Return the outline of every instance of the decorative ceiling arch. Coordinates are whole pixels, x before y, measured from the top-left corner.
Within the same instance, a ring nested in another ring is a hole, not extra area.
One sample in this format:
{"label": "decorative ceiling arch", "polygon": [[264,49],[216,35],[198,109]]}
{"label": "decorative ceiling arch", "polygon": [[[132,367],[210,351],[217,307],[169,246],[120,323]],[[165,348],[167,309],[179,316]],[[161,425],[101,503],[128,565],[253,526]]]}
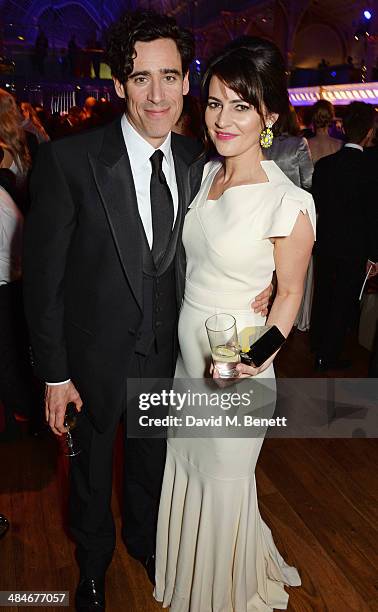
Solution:
{"label": "decorative ceiling arch", "polygon": [[32,0],[24,14],[23,19],[24,24],[37,23],[40,15],[48,9],[58,10],[64,8],[65,6],[75,4],[83,8],[97,25],[100,29],[106,24],[111,22],[115,17],[109,6],[109,5],[114,3],[106,2],[101,2],[93,0],[54,0],[52,3],[51,0]]}

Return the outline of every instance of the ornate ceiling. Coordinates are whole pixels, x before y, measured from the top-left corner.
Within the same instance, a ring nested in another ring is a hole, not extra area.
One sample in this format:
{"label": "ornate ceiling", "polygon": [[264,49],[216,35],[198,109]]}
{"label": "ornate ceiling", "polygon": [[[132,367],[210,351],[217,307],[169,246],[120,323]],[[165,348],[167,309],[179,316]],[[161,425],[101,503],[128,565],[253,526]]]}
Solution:
{"label": "ornate ceiling", "polygon": [[[371,33],[378,32],[378,0],[215,0],[211,2],[207,0],[0,0],[0,21],[5,39],[14,39],[21,34],[29,44],[34,41],[39,23],[43,26],[49,38],[57,47],[65,43],[72,33],[76,33],[79,42],[83,42],[96,30],[101,31],[124,10],[130,8],[152,8],[162,13],[174,15],[181,24],[192,28],[196,32],[200,55],[205,56],[210,48],[242,33],[260,34],[275,39],[286,53],[292,52],[297,32],[315,23],[324,24],[336,31],[340,39],[344,54],[347,52],[354,34],[359,27],[363,10],[369,7],[373,15],[370,25]],[[323,44],[319,39],[319,48]]]}
{"label": "ornate ceiling", "polygon": [[[112,21],[123,9],[139,7],[152,8],[160,12],[172,14],[185,22],[194,22],[195,27],[202,26],[218,17],[222,11],[238,11],[252,7],[257,7],[265,5],[264,0],[215,0],[211,2],[207,0],[138,0],[95,0],[0,0],[0,17],[3,22],[12,22],[27,25],[25,24],[37,21],[41,14],[48,9],[55,11],[59,14],[64,7],[77,5],[82,7],[98,25]],[[361,10],[370,6],[372,10],[378,11],[378,0],[279,0],[286,11],[302,11],[308,9],[313,16],[320,19],[335,22],[343,21],[347,25],[357,20]]]}

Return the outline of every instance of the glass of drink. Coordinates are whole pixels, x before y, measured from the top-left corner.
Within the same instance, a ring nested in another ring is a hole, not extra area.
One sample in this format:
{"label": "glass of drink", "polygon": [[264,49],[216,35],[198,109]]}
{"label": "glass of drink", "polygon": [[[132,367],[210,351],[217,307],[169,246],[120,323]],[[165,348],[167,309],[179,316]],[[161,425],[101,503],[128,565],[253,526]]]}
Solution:
{"label": "glass of drink", "polygon": [[65,416],[64,421],[64,425],[67,429],[64,440],[65,444],[64,453],[66,456],[73,457],[79,454],[81,451],[73,437],[71,432],[76,428],[78,414],[76,406],[73,402],[67,404]]}
{"label": "glass of drink", "polygon": [[235,319],[232,315],[224,313],[219,313],[208,318],[205,323],[211,349],[214,366],[217,370],[221,378],[234,378],[238,376],[238,372],[235,367],[240,361],[240,346],[239,346]]}

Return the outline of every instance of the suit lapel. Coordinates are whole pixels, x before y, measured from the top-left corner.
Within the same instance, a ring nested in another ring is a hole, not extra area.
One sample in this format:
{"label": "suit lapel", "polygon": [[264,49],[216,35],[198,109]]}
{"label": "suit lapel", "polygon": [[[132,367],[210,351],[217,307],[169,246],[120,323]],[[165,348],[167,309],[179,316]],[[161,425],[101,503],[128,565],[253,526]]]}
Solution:
{"label": "suit lapel", "polygon": [[175,167],[175,172],[178,191],[178,212],[171,242],[172,247],[174,250],[172,257],[175,257],[176,289],[178,305],[180,305],[183,293],[183,289],[185,281],[185,270],[186,266],[185,259],[184,250],[182,246],[182,233],[185,216],[191,200],[191,182],[190,163],[192,160],[187,159],[187,153],[183,147],[183,140],[178,138],[172,132],[172,150]]}
{"label": "suit lapel", "polygon": [[143,274],[142,251],[140,243],[140,222],[136,196],[129,159],[123,137],[120,120],[111,124],[105,129],[103,145],[99,157],[89,155],[89,160],[94,176],[97,188],[105,211],[120,260],[121,265],[139,308],[143,309]]}
{"label": "suit lapel", "polygon": [[189,204],[190,192],[190,188],[188,167],[178,154],[173,149],[173,154],[177,187],[178,191],[178,209],[176,222],[174,228],[173,234],[176,234],[177,230],[179,234],[180,234],[186,211]]}

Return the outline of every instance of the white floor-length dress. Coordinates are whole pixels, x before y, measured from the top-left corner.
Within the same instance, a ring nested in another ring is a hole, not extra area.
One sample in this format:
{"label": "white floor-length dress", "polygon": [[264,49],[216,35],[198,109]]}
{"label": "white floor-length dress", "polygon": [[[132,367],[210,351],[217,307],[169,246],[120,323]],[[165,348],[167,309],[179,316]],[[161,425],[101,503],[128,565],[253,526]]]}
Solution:
{"label": "white floor-length dress", "polygon": [[[259,514],[254,473],[262,442],[259,438],[171,438],[167,442],[167,457],[160,506],[157,537],[155,598],[173,612],[270,612],[274,609],[286,609],[288,597],[283,585],[298,586],[301,582],[297,570],[287,565],[277,550],[270,531]],[[239,331],[248,326],[263,325],[265,319],[251,310],[250,301],[270,283],[275,268],[271,238],[290,235],[300,211],[308,215],[315,228],[315,211],[312,197],[289,180],[272,160],[261,164],[269,180],[265,183],[231,187],[216,201],[208,199],[209,190],[221,162],[211,162],[206,166],[200,192],[190,206],[184,225],[183,239],[187,257],[186,289],[179,322],[180,353],[176,373],[177,377],[199,378],[204,375],[209,358],[209,345],[204,322],[211,314],[226,312],[235,315]],[[273,365],[260,376],[274,378]]]}

